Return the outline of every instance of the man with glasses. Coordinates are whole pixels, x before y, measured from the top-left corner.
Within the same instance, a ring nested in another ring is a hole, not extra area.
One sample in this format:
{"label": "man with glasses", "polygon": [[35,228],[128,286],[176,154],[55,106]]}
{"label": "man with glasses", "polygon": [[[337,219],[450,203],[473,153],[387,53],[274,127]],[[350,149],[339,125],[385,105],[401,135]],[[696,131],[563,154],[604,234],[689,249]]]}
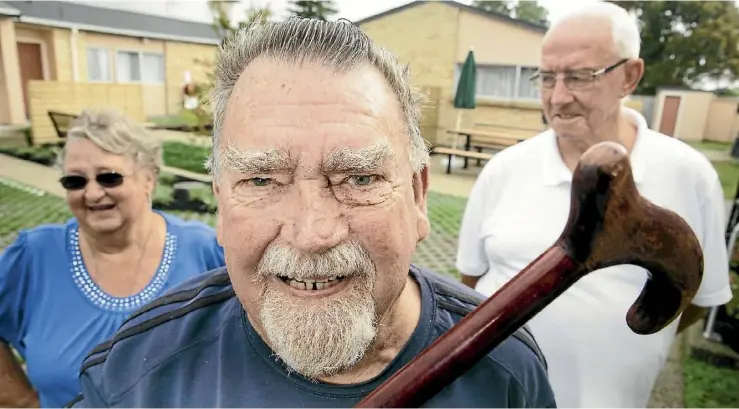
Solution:
{"label": "man with glasses", "polygon": [[714,169],[705,157],[682,142],[649,129],[646,120],[637,112],[622,105],[622,99],[634,91],[644,72],[644,62],[639,57],[640,40],[637,22],[625,10],[605,1],[580,10],[554,24],[544,38],[540,70],[532,79],[539,86],[544,113],[550,129],[495,156],[483,169],[471,193],[461,228],[456,266],[463,276],[463,282],[489,297],[556,240],[563,229],[569,214],[572,173],[583,151],[601,141],[617,141],[629,150],[634,179],[641,194],[656,204],[675,211],[693,228],[703,247],[705,271],[702,284],[691,306],[678,321],[656,334],[648,336],[636,335],[628,328],[624,317],[643,287],[648,274],[644,269],[629,265],[606,268],[582,279],[530,321],[530,326],[548,361],[550,378],[559,407],[646,407],[653,387],[677,333],[701,319],[707,307],[723,304],[731,299],[727,257],[724,241],[724,203],[721,185]]}

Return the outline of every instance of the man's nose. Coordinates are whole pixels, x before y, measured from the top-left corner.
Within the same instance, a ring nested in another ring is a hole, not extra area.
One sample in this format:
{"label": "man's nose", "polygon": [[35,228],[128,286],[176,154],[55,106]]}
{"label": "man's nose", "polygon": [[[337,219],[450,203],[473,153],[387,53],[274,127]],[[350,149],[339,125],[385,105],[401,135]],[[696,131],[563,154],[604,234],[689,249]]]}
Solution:
{"label": "man's nose", "polygon": [[331,191],[327,188],[314,181],[298,183],[294,202],[293,217],[284,228],[286,229],[286,238],[295,248],[308,253],[322,253],[341,243],[348,236],[348,226],[342,212],[341,205],[336,199]]}
{"label": "man's nose", "polygon": [[565,105],[573,101],[573,96],[571,92],[567,87],[563,78],[558,78],[555,83],[551,91],[550,101],[552,105],[556,106],[560,106]]}

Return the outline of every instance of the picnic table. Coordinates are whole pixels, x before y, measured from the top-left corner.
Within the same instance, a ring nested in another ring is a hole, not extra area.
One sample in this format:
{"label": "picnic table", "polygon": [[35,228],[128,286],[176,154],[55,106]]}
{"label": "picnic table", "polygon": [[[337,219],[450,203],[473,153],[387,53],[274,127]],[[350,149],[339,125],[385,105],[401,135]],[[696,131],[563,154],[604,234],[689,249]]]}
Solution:
{"label": "picnic table", "polygon": [[[451,164],[453,156],[461,156],[464,160],[463,168],[468,168],[468,159],[476,159],[478,166],[484,160],[490,160],[494,154],[483,152],[483,149],[498,151],[516,144],[526,139],[525,137],[517,136],[502,132],[488,131],[471,128],[462,128],[457,130],[448,130],[447,133],[455,135],[464,137],[463,149],[455,147],[451,148],[447,147],[435,147],[432,151],[432,153],[444,154],[449,156],[449,160],[446,173],[451,174]],[[473,152],[472,148],[476,149]]]}

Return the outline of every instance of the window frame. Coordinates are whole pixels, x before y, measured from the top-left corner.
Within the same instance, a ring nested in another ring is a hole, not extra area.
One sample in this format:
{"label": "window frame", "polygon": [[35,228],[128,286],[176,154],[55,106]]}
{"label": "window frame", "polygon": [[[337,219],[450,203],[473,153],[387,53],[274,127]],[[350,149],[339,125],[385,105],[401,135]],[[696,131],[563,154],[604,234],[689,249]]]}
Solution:
{"label": "window frame", "polygon": [[[116,83],[125,84],[156,85],[166,85],[166,61],[164,53],[148,51],[124,49],[116,49],[115,60],[116,71],[115,80]],[[140,78],[134,81],[119,81],[118,72],[118,63],[121,53],[136,54],[138,57],[139,74]],[[144,55],[156,56],[160,58],[162,63],[161,82],[156,82],[144,81]]]}

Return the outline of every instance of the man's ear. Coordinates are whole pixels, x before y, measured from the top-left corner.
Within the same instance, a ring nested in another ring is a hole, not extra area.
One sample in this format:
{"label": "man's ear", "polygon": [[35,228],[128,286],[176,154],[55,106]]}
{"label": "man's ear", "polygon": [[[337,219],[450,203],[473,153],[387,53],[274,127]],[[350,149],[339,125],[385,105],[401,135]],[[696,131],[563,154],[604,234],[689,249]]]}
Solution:
{"label": "man's ear", "polygon": [[629,95],[633,93],[643,77],[645,69],[645,64],[643,59],[640,58],[628,61],[625,65],[625,80],[623,88],[623,96]]}
{"label": "man's ear", "polygon": [[419,171],[414,173],[412,182],[414,197],[414,201],[417,213],[417,242],[421,242],[428,236],[430,229],[430,224],[427,212],[427,200],[429,185],[429,166],[427,165]]}
{"label": "man's ear", "polygon": [[213,193],[216,199],[217,206],[216,213],[216,222],[215,224],[216,238],[219,245],[223,246],[222,237],[222,218],[220,210],[220,201],[221,203],[220,193],[221,193],[219,184],[215,181],[215,177],[212,182],[212,187]]}

